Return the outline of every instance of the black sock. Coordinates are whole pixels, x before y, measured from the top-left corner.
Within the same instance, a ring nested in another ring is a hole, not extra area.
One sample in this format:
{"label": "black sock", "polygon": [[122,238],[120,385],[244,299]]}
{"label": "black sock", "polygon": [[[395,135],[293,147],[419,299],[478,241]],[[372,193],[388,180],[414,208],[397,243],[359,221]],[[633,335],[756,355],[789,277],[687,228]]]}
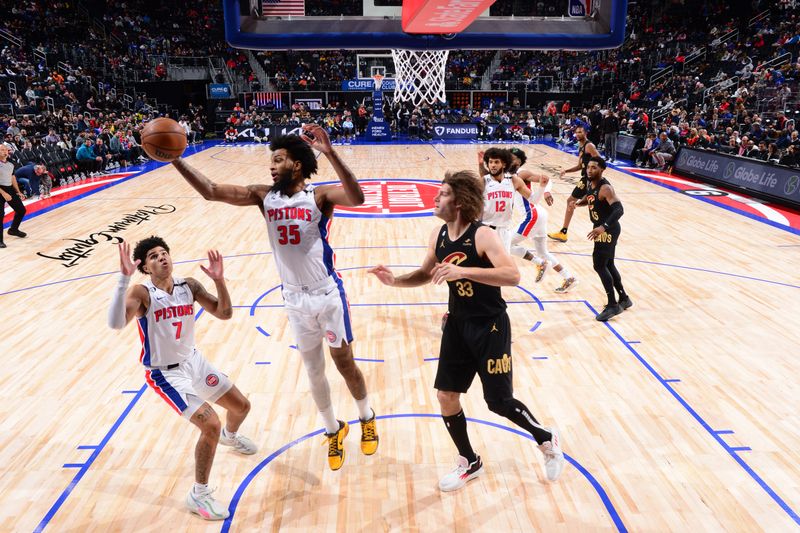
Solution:
{"label": "black sock", "polygon": [[561,233],[566,234],[567,234],[568,230],[568,228],[564,227],[561,229]]}
{"label": "black sock", "polygon": [[529,432],[534,438],[538,445],[548,441],[552,438],[552,434],[541,426],[541,425],[526,406],[520,401],[514,398],[509,403],[509,408],[505,416],[514,423]]}
{"label": "black sock", "polygon": [[476,461],[477,457],[471,446],[467,432],[467,420],[462,409],[458,414],[450,416],[442,416],[447,429],[461,456],[465,457],[470,464]]}

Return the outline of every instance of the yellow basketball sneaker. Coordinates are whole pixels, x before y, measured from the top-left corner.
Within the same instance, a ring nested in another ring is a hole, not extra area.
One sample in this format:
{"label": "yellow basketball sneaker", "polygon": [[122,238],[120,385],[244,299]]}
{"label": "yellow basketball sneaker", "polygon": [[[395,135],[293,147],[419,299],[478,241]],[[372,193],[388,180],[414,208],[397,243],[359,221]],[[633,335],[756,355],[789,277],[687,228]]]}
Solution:
{"label": "yellow basketball sneaker", "polygon": [[342,467],[345,457],[345,451],[343,446],[343,442],[349,431],[349,427],[347,423],[339,420],[339,429],[336,433],[330,434],[325,434],[328,446],[328,462],[330,469],[336,471]]}
{"label": "yellow basketball sneaker", "polygon": [[373,455],[377,450],[379,442],[379,437],[376,432],[376,416],[373,408],[373,415],[371,419],[367,420],[360,420],[362,432],[361,439],[361,449],[363,454],[368,455]]}
{"label": "yellow basketball sneaker", "polygon": [[548,233],[548,237],[554,240],[561,242],[567,242],[568,236],[567,238],[567,233],[563,231],[560,231],[552,233]]}

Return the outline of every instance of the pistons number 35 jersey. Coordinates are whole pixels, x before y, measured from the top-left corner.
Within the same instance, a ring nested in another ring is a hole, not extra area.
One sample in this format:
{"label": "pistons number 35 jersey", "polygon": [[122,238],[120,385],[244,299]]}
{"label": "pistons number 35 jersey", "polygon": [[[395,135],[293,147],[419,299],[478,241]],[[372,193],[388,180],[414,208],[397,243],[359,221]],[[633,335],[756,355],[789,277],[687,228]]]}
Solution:
{"label": "pistons number 35 jersey", "polygon": [[334,269],[335,254],[327,241],[331,222],[319,209],[316,202],[313,184],[308,186],[291,197],[272,190],[264,198],[264,212],[270,241],[279,275],[283,283],[299,286],[308,285],[322,280],[327,277],[333,277],[334,281],[338,279],[338,275]]}
{"label": "pistons number 35 jersey", "polygon": [[182,362],[192,354],[195,348],[194,329],[194,300],[193,293],[184,279],[174,277],[172,295],[154,286],[149,279],[141,283],[148,291],[150,304],[145,315],[138,319],[138,323],[142,346],[140,362],[147,367],[165,366]]}

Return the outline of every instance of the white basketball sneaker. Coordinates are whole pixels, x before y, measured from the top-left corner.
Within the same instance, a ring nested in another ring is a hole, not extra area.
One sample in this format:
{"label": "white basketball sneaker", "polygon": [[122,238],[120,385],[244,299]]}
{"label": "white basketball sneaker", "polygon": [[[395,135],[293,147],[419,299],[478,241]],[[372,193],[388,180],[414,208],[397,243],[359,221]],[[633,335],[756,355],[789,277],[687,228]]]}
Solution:
{"label": "white basketball sneaker", "polygon": [[547,479],[551,481],[556,481],[559,477],[563,469],[565,460],[560,444],[560,437],[558,429],[554,428],[547,428],[552,436],[550,441],[545,442],[538,446],[544,456],[545,466],[545,471]]}
{"label": "white basketball sneaker", "polygon": [[477,477],[482,474],[483,470],[482,466],[482,462],[479,455],[473,463],[469,463],[465,457],[459,456],[457,460],[457,464],[455,469],[440,479],[439,485],[440,490],[444,492],[454,491],[464,486],[468,481]]}
{"label": "white basketball sneaker", "polygon": [[224,435],[224,431],[221,431],[219,441],[220,444],[233,447],[234,451],[246,455],[251,455],[256,453],[258,448],[250,439],[237,433],[231,437],[227,437]]}
{"label": "white basketball sneaker", "polygon": [[213,498],[212,494],[213,490],[207,490],[197,495],[192,488],[187,496],[186,501],[186,505],[189,510],[206,520],[213,521],[224,520],[229,517],[229,511]]}

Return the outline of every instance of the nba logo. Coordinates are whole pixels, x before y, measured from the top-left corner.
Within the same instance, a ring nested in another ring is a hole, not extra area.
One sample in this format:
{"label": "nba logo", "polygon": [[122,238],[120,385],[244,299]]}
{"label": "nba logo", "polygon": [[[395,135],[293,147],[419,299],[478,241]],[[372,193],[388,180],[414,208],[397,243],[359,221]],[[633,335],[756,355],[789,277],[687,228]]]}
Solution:
{"label": "nba logo", "polygon": [[591,13],[591,0],[569,0],[569,8],[568,13],[570,17],[585,17]]}

